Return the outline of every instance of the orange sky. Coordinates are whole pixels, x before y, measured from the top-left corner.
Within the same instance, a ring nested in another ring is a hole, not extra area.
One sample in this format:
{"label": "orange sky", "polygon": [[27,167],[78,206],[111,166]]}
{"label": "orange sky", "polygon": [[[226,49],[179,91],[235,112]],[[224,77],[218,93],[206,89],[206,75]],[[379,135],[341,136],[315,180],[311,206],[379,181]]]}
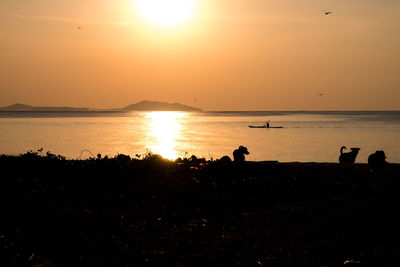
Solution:
{"label": "orange sky", "polygon": [[[198,0],[195,13],[191,19],[174,26],[162,27],[145,20],[137,9],[134,0],[34,0],[1,0],[0,8],[0,107],[18,102],[32,105],[73,106],[105,108],[120,107],[146,99],[194,105],[207,110],[371,110],[400,109],[400,0],[329,0],[325,1],[309,0],[300,1],[286,0]],[[327,16],[322,14],[322,9],[331,10],[334,14]],[[318,96],[317,92],[324,92],[324,96]]]}

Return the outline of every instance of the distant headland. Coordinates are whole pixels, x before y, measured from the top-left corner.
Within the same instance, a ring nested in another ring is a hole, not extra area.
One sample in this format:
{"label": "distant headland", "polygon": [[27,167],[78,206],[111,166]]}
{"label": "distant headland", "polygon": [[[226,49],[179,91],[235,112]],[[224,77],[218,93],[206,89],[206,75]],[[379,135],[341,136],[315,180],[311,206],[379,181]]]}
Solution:
{"label": "distant headland", "polygon": [[145,100],[139,102],[135,104],[131,104],[127,106],[121,108],[103,109],[90,108],[82,107],[77,108],[73,107],[50,107],[32,106],[18,103],[8,106],[4,107],[0,107],[0,111],[29,112],[85,112],[108,111],[118,111],[122,112],[133,111],[177,111],[198,112],[202,111],[202,109],[178,103],[171,103],[155,101],[149,101]]}
{"label": "distant headland", "polygon": [[63,107],[45,107],[33,106],[17,103],[12,105],[0,108],[0,111],[8,111],[23,112],[21,111],[28,112],[47,112],[49,111],[54,112],[58,111],[62,112],[69,111],[80,111],[80,112],[84,111],[88,111],[92,110],[88,108],[83,108]]}

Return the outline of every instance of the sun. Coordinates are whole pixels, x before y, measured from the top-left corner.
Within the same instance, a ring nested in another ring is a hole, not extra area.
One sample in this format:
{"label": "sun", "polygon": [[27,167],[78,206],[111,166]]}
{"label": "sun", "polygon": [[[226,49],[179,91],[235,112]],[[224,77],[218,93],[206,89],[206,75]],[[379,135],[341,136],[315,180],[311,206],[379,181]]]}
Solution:
{"label": "sun", "polygon": [[142,17],[160,26],[169,27],[190,19],[193,16],[195,8],[196,0],[136,0],[136,6],[138,10]]}

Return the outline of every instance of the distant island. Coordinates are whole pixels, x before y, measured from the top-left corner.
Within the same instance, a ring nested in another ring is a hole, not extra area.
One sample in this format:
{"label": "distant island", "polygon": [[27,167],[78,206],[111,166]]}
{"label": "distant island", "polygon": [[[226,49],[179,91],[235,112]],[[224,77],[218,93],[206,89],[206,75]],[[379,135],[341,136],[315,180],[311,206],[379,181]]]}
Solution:
{"label": "distant island", "polygon": [[54,112],[59,111],[57,112],[74,111],[81,111],[79,112],[86,111],[91,111],[91,109],[87,108],[83,108],[63,107],[43,107],[33,106],[17,103],[12,105],[0,108],[0,111],[14,111],[18,112],[22,111],[29,112],[44,112],[49,111]]}
{"label": "distant island", "polygon": [[179,111],[198,112],[202,111],[202,109],[185,105],[178,103],[170,103],[155,101],[149,101],[145,100],[139,102],[135,104],[131,104],[127,106],[122,108],[104,109],[99,109],[80,107],[82,108],[66,107],[46,107],[32,106],[18,103],[8,106],[4,107],[0,107],[0,111],[29,112],[77,112],[116,111],[124,112],[131,111]]}

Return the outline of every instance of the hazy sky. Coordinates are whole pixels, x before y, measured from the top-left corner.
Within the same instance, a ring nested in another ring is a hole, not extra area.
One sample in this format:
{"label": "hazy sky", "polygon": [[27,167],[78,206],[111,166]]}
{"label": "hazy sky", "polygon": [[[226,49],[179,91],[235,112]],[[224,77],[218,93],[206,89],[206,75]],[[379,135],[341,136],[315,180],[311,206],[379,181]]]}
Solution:
{"label": "hazy sky", "polygon": [[[197,0],[195,12],[191,19],[174,26],[161,27],[143,18],[137,8],[134,0],[0,0],[0,107],[18,102],[32,105],[75,106],[106,108],[123,106],[146,99],[180,103],[197,106],[206,110],[331,110],[400,109],[400,0]],[[321,10],[330,10],[334,14],[325,16]],[[318,96],[319,91],[326,95]]]}

